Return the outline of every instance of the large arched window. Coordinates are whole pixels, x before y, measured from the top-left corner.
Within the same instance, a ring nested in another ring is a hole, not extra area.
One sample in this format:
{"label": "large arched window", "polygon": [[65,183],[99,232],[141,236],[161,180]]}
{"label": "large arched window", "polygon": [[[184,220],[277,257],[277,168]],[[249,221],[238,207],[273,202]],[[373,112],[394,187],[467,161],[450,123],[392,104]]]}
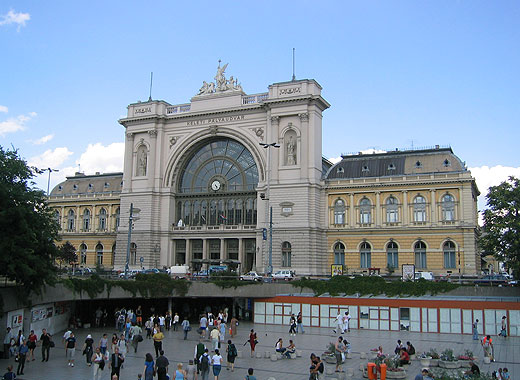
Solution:
{"label": "large arched window", "polygon": [[230,225],[234,225],[235,223],[235,201],[234,199],[230,199],[227,203],[227,212],[226,219],[227,217],[226,224]]}
{"label": "large arched window", "polygon": [[337,199],[334,205],[334,224],[340,225],[344,225],[345,223],[345,202],[341,199]]}
{"label": "large arched window", "polygon": [[86,244],[82,243],[79,248],[80,248],[80,265],[85,265],[87,261],[87,248]]}
{"label": "large arched window", "polygon": [[415,264],[416,268],[424,269],[427,268],[427,264],[426,247],[425,243],[421,241],[418,241],[414,246],[415,260]]}
{"label": "large arched window", "polygon": [[442,208],[442,220],[445,221],[454,221],[455,219],[455,202],[454,197],[450,194],[445,194],[442,198],[441,206]]}
{"label": "large arched window", "polygon": [[291,262],[292,258],[291,243],[286,241],[282,243],[282,267],[291,267]]}
{"label": "large arched window", "polygon": [[389,223],[397,223],[398,221],[398,202],[396,198],[392,196],[391,196],[387,198],[386,203],[386,222]]}
{"label": "large arched window", "polygon": [[365,242],[363,242],[360,247],[360,267],[363,268],[370,268],[371,266],[371,247],[369,243]]}
{"label": "large arched window", "polygon": [[83,213],[83,231],[88,231],[90,230],[91,218],[91,214],[89,209],[85,209]]}
{"label": "large arched window", "polygon": [[107,228],[107,213],[105,209],[103,208],[102,207],[99,213],[99,230],[101,231],[105,231]]}
{"label": "large arched window", "polygon": [[337,242],[334,246],[334,264],[338,265],[345,265],[345,246],[342,242]]}
{"label": "large arched window", "polygon": [[96,265],[103,265],[103,245],[100,243],[99,242],[96,246]]}
{"label": "large arched window", "polygon": [[444,268],[449,269],[457,268],[456,267],[456,249],[455,245],[452,241],[448,241],[443,245],[444,261]]}
{"label": "large arched window", "polygon": [[369,199],[367,198],[363,198],[360,202],[360,208],[359,206],[360,214],[360,223],[363,224],[370,224],[371,222],[371,203]]}
{"label": "large arched window", "polygon": [[131,243],[130,248],[130,264],[132,265],[136,265],[137,261],[137,244],[135,243]]}
{"label": "large arched window", "polygon": [[73,232],[75,229],[75,214],[73,210],[69,210],[67,216],[67,229],[69,232]]}
{"label": "large arched window", "polygon": [[395,269],[399,267],[398,256],[398,247],[396,243],[395,242],[391,242],[387,244],[387,267]]}
{"label": "large arched window", "polygon": [[419,195],[414,198],[413,203],[413,212],[414,222],[426,222],[426,200],[423,196]]}

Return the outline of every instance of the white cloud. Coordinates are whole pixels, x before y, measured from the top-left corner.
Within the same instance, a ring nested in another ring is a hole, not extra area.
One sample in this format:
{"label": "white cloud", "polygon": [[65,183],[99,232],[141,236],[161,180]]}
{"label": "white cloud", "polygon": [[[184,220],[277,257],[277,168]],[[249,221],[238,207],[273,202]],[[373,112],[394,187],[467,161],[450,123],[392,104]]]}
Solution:
{"label": "white cloud", "polygon": [[373,154],[382,153],[386,153],[386,151],[384,150],[372,148],[368,148],[370,149],[362,150],[361,149],[360,153],[365,154]]}
{"label": "white cloud", "polygon": [[6,106],[0,105],[0,112],[7,113],[8,113],[8,107]]}
{"label": "white cloud", "polygon": [[333,164],[335,164],[341,161],[342,159],[342,157],[340,156],[338,157],[328,158],[329,161]]}
{"label": "white cloud", "polygon": [[37,116],[36,112],[31,112],[27,115],[20,115],[15,118],[10,118],[4,121],[0,122],[0,138],[7,134],[16,132],[25,129],[25,125],[28,121]]}
{"label": "white cloud", "polygon": [[34,166],[40,169],[47,168],[57,169],[74,153],[65,147],[59,147],[52,150],[50,149],[45,151],[44,153],[37,156],[32,157],[28,159],[28,163],[30,166]]}
{"label": "white cloud", "polygon": [[54,135],[55,134],[51,134],[42,137],[36,140],[31,140],[32,144],[36,145],[40,145],[44,144],[53,139]]}
{"label": "white cloud", "polygon": [[75,162],[81,165],[81,171],[88,175],[97,172],[103,173],[112,172],[119,172],[123,170],[124,152],[124,143],[113,143],[105,146],[101,143],[97,143],[93,144],[89,144],[85,152],[81,154],[80,158]]}
{"label": "white cloud", "polygon": [[11,9],[7,14],[0,16],[1,18],[0,22],[0,26],[4,25],[17,24],[17,30],[19,31],[22,26],[26,26],[26,22],[30,20],[30,14],[28,13],[16,12]]}

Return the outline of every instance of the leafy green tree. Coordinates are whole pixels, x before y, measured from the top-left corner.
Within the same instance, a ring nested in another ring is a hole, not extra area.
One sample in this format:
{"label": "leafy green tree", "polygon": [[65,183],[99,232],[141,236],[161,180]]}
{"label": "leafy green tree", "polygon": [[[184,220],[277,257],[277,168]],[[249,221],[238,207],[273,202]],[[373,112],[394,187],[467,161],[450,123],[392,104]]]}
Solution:
{"label": "leafy green tree", "polygon": [[77,259],[76,248],[68,241],[65,242],[65,243],[60,246],[58,251],[57,258],[60,262],[60,264],[63,263],[66,265],[70,265],[75,264],[77,263]]}
{"label": "leafy green tree", "polygon": [[520,272],[520,180],[515,177],[509,177],[508,179],[497,186],[490,187],[488,194],[486,195],[488,208],[483,212],[484,220],[483,233],[480,239],[480,245],[484,252],[494,255],[496,259],[504,263],[505,267],[512,270],[516,277]]}
{"label": "leafy green tree", "polygon": [[54,264],[58,251],[54,243],[58,236],[58,226],[52,213],[47,204],[47,200],[43,191],[36,189],[32,180],[36,174],[41,173],[38,169],[29,167],[25,161],[20,158],[16,150],[5,150],[0,145],[0,274],[19,285],[20,295],[27,295],[32,291],[39,292],[45,284],[54,284],[56,279],[56,268]]}

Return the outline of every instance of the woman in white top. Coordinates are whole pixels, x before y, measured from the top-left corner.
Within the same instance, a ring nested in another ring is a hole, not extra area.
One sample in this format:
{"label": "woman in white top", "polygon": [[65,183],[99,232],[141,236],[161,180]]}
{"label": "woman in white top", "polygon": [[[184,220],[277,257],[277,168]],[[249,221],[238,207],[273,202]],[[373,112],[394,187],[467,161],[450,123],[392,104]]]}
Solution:
{"label": "woman in white top", "polygon": [[127,349],[127,342],[125,339],[125,338],[124,334],[121,334],[119,341],[118,339],[117,347],[119,348],[119,352],[123,357],[124,358],[126,357]]}
{"label": "woman in white top", "polygon": [[93,369],[93,380],[97,380],[101,378],[102,374],[103,373],[101,367],[100,369],[100,364],[104,359],[103,355],[99,347],[98,346],[95,350],[94,354],[92,355]]}
{"label": "woman in white top", "polygon": [[213,369],[214,379],[217,380],[221,370],[222,357],[218,349],[217,350],[216,348],[215,353],[211,358],[211,362],[213,366]]}

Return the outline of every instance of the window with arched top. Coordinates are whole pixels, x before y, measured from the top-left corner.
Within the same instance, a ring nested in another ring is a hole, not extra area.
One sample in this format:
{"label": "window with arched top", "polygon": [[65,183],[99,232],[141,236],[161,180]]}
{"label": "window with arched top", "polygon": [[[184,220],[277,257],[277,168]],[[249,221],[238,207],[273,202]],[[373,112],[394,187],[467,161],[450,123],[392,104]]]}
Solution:
{"label": "window with arched top", "polygon": [[341,199],[337,199],[334,205],[334,224],[342,225],[345,224],[345,202]]}
{"label": "window with arched top", "polygon": [[386,203],[386,222],[389,223],[397,223],[398,221],[398,203],[397,199],[393,196],[391,196],[387,198]]}
{"label": "window with arched top", "polygon": [[91,213],[89,209],[85,209],[83,213],[83,231],[88,231],[90,230],[91,222]]}
{"label": "window with arched top", "polygon": [[426,222],[426,200],[423,196],[419,195],[418,195],[414,198],[413,203],[413,214],[414,222]]}
{"label": "window with arched top", "polygon": [[80,265],[82,265],[86,264],[87,260],[87,248],[86,244],[82,243],[79,248],[80,252]]}
{"label": "window with arched top", "polygon": [[111,255],[112,260],[110,264],[109,265],[113,266],[115,261],[116,245],[116,244],[115,242],[112,246]]}
{"label": "window with arched top", "polygon": [[131,243],[130,248],[130,264],[132,265],[136,265],[137,261],[137,244],[135,243]]}
{"label": "window with arched top", "polygon": [[363,224],[370,224],[371,222],[371,203],[369,199],[367,198],[363,198],[360,202],[359,210],[360,214],[360,223]]}
{"label": "window with arched top", "polygon": [[425,243],[421,241],[415,243],[414,248],[415,260],[415,264],[416,268],[425,269],[427,268],[427,264],[426,247]]}
{"label": "window with arched top", "polygon": [[99,230],[102,231],[106,231],[107,227],[107,213],[105,209],[103,208],[102,207],[99,213]]}
{"label": "window with arched top", "polygon": [[365,242],[363,242],[360,247],[360,267],[363,268],[370,268],[371,266],[371,247],[369,243]]}
{"label": "window with arched top", "polygon": [[450,194],[445,194],[442,198],[441,202],[442,214],[442,220],[445,221],[454,221],[455,219],[455,201],[454,197]]}
{"label": "window with arched top", "polygon": [[115,214],[115,229],[117,230],[119,228],[120,224],[120,207],[117,207]]}
{"label": "window with arched top", "polygon": [[292,255],[292,250],[291,243],[286,241],[282,243],[282,267],[291,267]]}
{"label": "window with arched top", "polygon": [[455,244],[451,241],[446,241],[443,246],[444,262],[444,268],[449,269],[457,268],[456,267],[456,249]]}
{"label": "window with arched top", "polygon": [[75,214],[73,210],[69,210],[67,216],[67,229],[69,232],[73,232],[75,229]]}
{"label": "window with arched top", "polygon": [[334,246],[334,264],[339,265],[345,265],[345,246],[342,242],[337,242]]}
{"label": "window with arched top", "polygon": [[398,247],[396,243],[395,242],[391,242],[387,244],[387,267],[395,269],[399,267],[398,256]]}
{"label": "window with arched top", "polygon": [[99,242],[96,246],[96,265],[103,265],[103,245],[100,243]]}

